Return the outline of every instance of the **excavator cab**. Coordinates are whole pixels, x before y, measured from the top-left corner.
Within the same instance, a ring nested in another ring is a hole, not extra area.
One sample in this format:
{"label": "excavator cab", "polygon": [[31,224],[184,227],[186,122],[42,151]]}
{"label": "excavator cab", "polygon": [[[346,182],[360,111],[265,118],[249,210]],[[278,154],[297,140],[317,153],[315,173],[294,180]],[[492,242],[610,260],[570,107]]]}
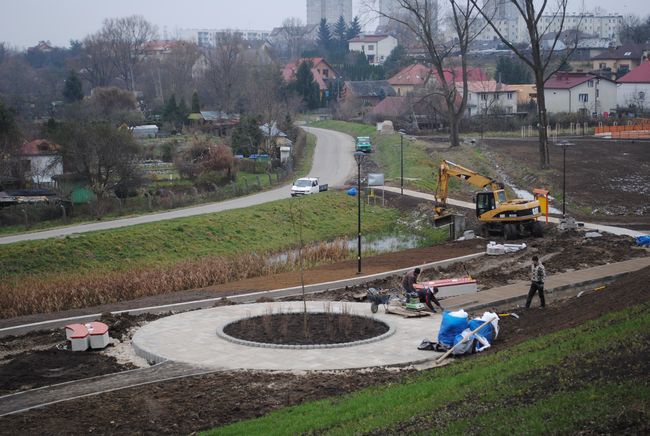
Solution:
{"label": "excavator cab", "polygon": [[475,194],[476,208],[476,214],[479,218],[485,213],[496,208],[495,200],[494,192],[479,192]]}

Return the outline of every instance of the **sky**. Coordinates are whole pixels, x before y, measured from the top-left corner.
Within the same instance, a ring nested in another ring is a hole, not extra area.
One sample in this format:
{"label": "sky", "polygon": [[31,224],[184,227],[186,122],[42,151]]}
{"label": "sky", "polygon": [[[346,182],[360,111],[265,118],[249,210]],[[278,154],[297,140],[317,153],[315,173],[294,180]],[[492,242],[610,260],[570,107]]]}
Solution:
{"label": "sky", "polygon": [[[158,26],[161,36],[166,29],[169,36],[173,36],[176,28],[229,28],[269,30],[280,25],[286,17],[298,17],[306,21],[306,0],[86,0],[0,0],[0,41],[19,49],[35,45],[41,40],[48,40],[59,46],[67,46],[71,39],[80,39],[100,29],[104,19],[139,14]],[[650,15],[650,0],[622,0],[615,2],[608,0],[584,0],[586,10],[601,6],[605,11],[626,14],[632,13],[644,16]],[[569,0],[569,4],[578,10],[583,0]],[[361,0],[354,0],[354,12],[358,13]]]}

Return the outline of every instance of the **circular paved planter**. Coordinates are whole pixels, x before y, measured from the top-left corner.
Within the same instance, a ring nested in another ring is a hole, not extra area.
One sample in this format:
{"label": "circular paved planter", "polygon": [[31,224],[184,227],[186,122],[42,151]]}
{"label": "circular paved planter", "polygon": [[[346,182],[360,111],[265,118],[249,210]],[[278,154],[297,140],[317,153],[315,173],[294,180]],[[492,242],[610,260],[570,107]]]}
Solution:
{"label": "circular paved planter", "polygon": [[160,362],[168,360],[217,369],[231,370],[238,369],[263,370],[330,370],[404,365],[432,360],[438,357],[440,353],[418,350],[417,346],[425,338],[431,340],[436,338],[441,319],[440,315],[407,319],[394,315],[387,315],[382,309],[376,314],[371,313],[369,303],[321,302],[307,302],[308,312],[346,312],[355,315],[371,317],[388,325],[390,330],[380,337],[356,343],[336,344],[344,346],[321,348],[270,348],[267,343],[263,347],[240,343],[224,337],[223,329],[227,324],[244,318],[273,313],[302,312],[302,302],[276,302],[228,306],[188,312],[159,319],[142,327],[133,337],[133,345],[137,354],[152,362]]}
{"label": "circular paved planter", "polygon": [[[362,340],[328,344],[311,344],[299,345],[279,344],[249,341],[232,336],[224,332],[227,327],[232,324],[246,318],[236,320],[225,325],[217,330],[217,336],[236,344],[253,347],[268,348],[291,349],[308,349],[341,348],[367,344],[383,340],[395,333],[394,327],[371,316],[356,315],[354,316],[373,319],[387,326],[389,330],[380,335]],[[322,313],[322,311],[310,311],[311,314]]]}

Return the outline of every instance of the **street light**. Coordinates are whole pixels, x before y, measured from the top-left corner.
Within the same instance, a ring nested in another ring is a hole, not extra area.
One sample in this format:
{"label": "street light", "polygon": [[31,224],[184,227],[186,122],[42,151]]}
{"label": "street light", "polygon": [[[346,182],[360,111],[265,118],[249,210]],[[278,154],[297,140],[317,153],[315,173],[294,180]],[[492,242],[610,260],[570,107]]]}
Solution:
{"label": "street light", "polygon": [[400,129],[399,131],[400,137],[400,168],[401,190],[401,195],[403,196],[404,183],[403,166],[403,138],[405,133],[406,133],[404,129]]}
{"label": "street light", "polygon": [[361,274],[361,165],[364,160],[366,156],[364,152],[354,152],[354,158],[357,163],[358,171],[357,198],[358,196],[358,260],[358,269],[357,274]]}
{"label": "street light", "polygon": [[575,144],[569,142],[564,139],[557,144],[563,148],[563,194],[562,215],[564,219],[566,216],[566,151],[568,147]]}

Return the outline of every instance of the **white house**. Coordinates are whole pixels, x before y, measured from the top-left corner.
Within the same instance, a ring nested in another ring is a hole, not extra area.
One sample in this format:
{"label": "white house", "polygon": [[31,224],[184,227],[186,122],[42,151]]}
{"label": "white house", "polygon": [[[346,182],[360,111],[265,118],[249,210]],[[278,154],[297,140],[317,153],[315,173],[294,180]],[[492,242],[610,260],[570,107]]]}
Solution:
{"label": "white house", "polygon": [[650,107],[650,61],[646,61],[619,79],[618,83],[617,102],[619,107],[624,108],[634,107],[642,111]]}
{"label": "white house", "polygon": [[617,86],[615,82],[591,73],[575,72],[558,72],[546,81],[544,93],[547,111],[551,113],[565,112],[604,116],[616,110],[617,104]]}
{"label": "white house", "polygon": [[[481,81],[468,81],[467,115],[471,116],[483,114],[509,114],[517,112],[518,98],[518,89],[510,86],[499,83],[493,80],[485,80]],[[459,92],[462,92],[462,84],[457,84]]]}
{"label": "white house", "polygon": [[398,42],[396,38],[390,35],[377,34],[379,35],[361,35],[355,38],[349,40],[349,50],[354,51],[361,52],[365,54],[368,60],[371,65],[382,65],[391,52],[398,44]]}
{"label": "white house", "polygon": [[21,164],[32,181],[39,186],[52,184],[54,176],[63,174],[63,165],[59,154],[57,145],[42,139],[38,139],[30,142],[26,142],[22,145],[20,158]]}

